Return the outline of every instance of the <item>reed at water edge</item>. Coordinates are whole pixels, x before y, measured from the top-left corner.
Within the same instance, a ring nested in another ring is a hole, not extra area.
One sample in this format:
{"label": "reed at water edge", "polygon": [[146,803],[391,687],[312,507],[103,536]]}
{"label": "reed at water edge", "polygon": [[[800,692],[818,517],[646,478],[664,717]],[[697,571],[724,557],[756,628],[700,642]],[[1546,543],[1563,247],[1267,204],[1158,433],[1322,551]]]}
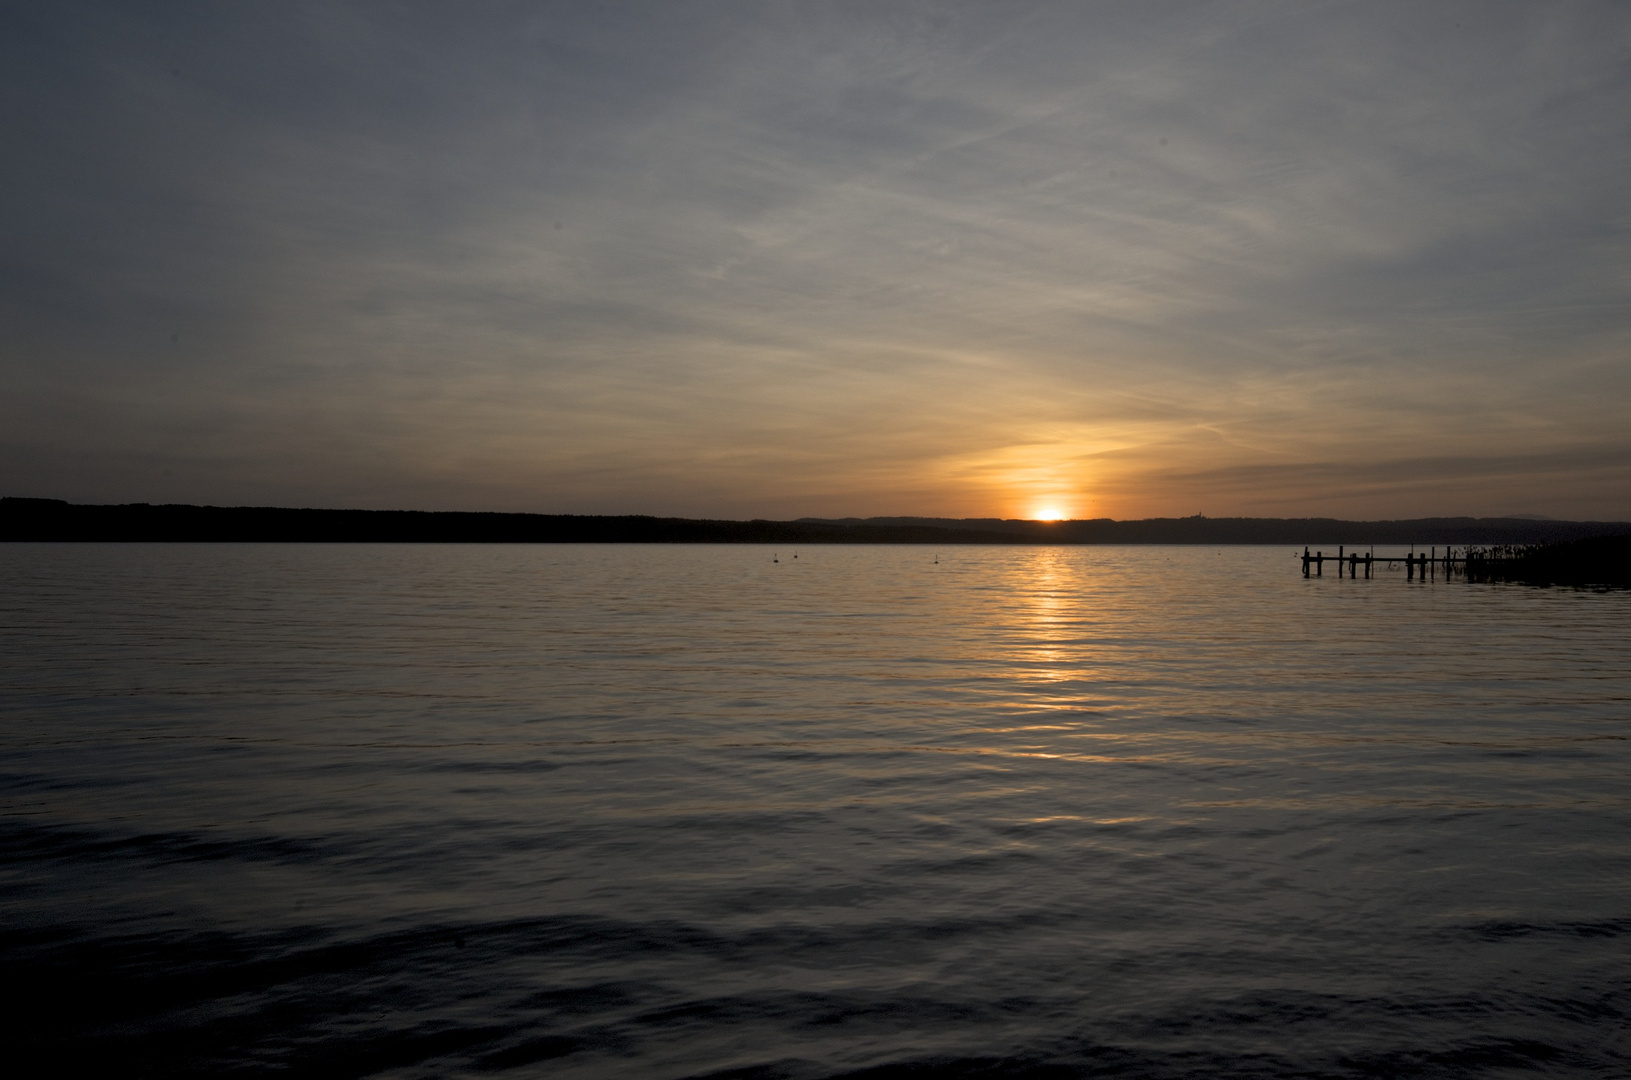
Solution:
{"label": "reed at water edge", "polygon": [[1473,581],[1507,581],[1537,585],[1557,585],[1623,587],[1631,588],[1631,535],[1589,537],[1580,540],[1529,545],[1505,545],[1466,548],[1464,565],[1467,578]]}

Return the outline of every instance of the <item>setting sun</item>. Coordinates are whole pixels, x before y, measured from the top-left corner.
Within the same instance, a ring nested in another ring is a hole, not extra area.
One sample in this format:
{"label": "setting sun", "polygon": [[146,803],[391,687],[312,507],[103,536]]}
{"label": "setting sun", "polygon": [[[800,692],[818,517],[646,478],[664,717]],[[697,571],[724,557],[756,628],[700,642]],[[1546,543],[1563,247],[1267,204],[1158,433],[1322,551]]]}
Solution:
{"label": "setting sun", "polygon": [[1050,506],[1042,508],[1036,511],[1036,519],[1043,521],[1055,521],[1063,519],[1065,516],[1064,512],[1058,508]]}

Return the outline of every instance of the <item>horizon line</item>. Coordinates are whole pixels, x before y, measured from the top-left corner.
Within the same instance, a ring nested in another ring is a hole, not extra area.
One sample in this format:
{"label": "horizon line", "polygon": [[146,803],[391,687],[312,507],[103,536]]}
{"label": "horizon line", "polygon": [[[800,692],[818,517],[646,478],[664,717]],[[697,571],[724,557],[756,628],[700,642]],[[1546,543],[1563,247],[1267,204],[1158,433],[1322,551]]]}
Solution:
{"label": "horizon line", "polygon": [[1444,514],[1410,517],[1347,518],[1324,515],[1269,516],[1238,514],[1157,515],[1143,518],[1084,517],[1040,518],[914,514],[889,514],[826,516],[804,515],[789,518],[689,516],[638,511],[614,513],[530,510],[383,508],[296,505],[165,502],[76,502],[55,497],[0,495],[0,503],[25,503],[83,508],[180,508],[210,510],[257,510],[318,513],[449,514],[604,519],[643,519],[666,521],[751,523],[760,522],[788,524],[807,523],[842,524],[852,522],[992,522],[1033,524],[1038,526],[1095,523],[1187,522],[1192,521],[1323,522],[1354,524],[1468,521],[1481,522],[1519,522],[1537,524],[1594,524],[1631,525],[1631,520],[1608,518],[1561,518],[1529,513],[1503,514]]}

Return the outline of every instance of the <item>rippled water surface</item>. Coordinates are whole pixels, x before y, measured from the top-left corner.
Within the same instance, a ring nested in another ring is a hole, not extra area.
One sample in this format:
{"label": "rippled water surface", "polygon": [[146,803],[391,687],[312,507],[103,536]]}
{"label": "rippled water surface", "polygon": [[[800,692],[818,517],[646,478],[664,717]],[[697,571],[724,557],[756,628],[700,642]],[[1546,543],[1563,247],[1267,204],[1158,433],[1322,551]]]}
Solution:
{"label": "rippled water surface", "polygon": [[1631,1076],[1631,595],[1402,579],[1303,579],[1288,549],[802,547],[700,546],[9,545],[0,546],[0,954],[10,1051],[135,1075],[802,1077],[849,1076]]}

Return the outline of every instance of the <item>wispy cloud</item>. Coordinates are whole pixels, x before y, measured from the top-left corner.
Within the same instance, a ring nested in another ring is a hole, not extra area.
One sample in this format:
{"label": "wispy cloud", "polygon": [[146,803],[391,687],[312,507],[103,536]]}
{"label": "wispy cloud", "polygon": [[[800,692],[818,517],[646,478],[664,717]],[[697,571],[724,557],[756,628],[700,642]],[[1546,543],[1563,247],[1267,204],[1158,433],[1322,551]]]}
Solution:
{"label": "wispy cloud", "polygon": [[[1206,491],[1208,512],[1364,512],[1521,510],[1584,516],[1631,515],[1624,411],[1631,380],[1630,16],[1621,5],[1138,4],[598,6],[308,5],[267,10],[74,4],[15,6],[2,18],[9,167],[0,178],[0,314],[6,328],[0,481],[8,491],[83,497],[743,514],[1022,513],[1044,492],[1088,514],[1184,513]],[[1379,484],[1347,461],[1417,462],[1443,483]]]}

